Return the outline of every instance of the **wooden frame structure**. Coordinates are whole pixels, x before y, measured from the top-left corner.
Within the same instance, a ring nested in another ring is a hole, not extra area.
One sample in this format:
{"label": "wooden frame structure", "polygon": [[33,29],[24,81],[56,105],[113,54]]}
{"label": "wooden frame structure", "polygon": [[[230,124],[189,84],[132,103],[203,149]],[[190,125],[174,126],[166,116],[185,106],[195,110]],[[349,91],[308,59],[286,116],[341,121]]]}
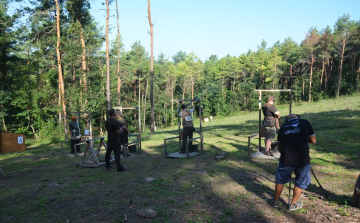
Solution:
{"label": "wooden frame structure", "polygon": [[[80,115],[82,113],[88,114],[89,118],[89,135],[87,136],[82,135],[81,138],[81,142],[88,139],[92,139],[93,136],[92,131],[91,116],[91,112],[89,111],[85,112],[81,112],[77,111],[78,112],[69,112],[68,111],[67,116],[70,114],[75,114],[78,118],[79,121]],[[66,137],[65,139],[67,141],[61,142],[61,148],[62,154],[64,157],[64,144],[70,143],[68,142]],[[83,143],[79,143],[74,145],[75,149],[74,147],[75,156],[77,156],[76,147],[78,145],[85,144]]]}
{"label": "wooden frame structure", "polygon": [[263,89],[257,89],[256,92],[259,92],[259,123],[258,128],[259,126],[258,133],[252,134],[252,135],[248,137],[248,156],[251,157],[251,150],[250,143],[250,139],[258,135],[259,135],[259,142],[258,151],[262,150],[261,149],[261,141],[262,133],[261,135],[262,120],[261,116],[262,112],[262,92],[289,92],[290,94],[290,101],[289,110],[289,114],[291,114],[292,110],[292,90],[290,89],[272,89],[274,90],[267,89],[261,90]]}
{"label": "wooden frame structure", "polygon": [[82,113],[88,114],[89,118],[89,124],[90,130],[89,128],[90,133],[91,134],[87,137],[91,139],[93,137],[92,132],[91,116],[91,112],[89,111],[85,112],[81,112],[77,111],[78,112],[69,112],[66,114],[76,114],[77,118],[78,116],[78,120],[79,122],[80,114],[84,114]]}
{"label": "wooden frame structure", "polygon": [[[136,136],[137,138],[137,140],[130,142],[126,144],[125,145],[125,150],[129,149],[128,148],[128,146],[133,145],[135,144],[137,147],[138,148],[138,152],[136,153],[141,153],[141,122],[140,118],[138,118],[138,130],[139,134],[129,134],[129,136]],[[129,107],[115,106],[117,107],[113,107],[114,110],[119,109],[123,114],[123,110],[137,110],[138,112],[138,117],[142,117],[141,116],[139,107]],[[127,157],[127,151],[123,151],[124,153],[124,157]]]}
{"label": "wooden frame structure", "polygon": [[[199,155],[203,152],[203,138],[202,125],[202,121],[201,112],[202,114],[201,105],[201,100],[199,99],[195,99],[191,100],[187,99],[174,99],[170,101],[174,101],[177,102],[178,106],[178,113],[177,112],[178,122],[178,129],[179,135],[174,137],[166,138],[164,140],[164,156],[167,158],[188,158]],[[170,154],[167,153],[166,145],[166,141],[171,139],[175,139],[178,138],[179,140],[179,151],[181,148],[182,136],[181,131],[181,127],[180,122],[181,124],[181,119],[179,115],[178,114],[180,111],[181,110],[180,105],[183,102],[199,102],[199,111],[200,127],[200,131],[196,131],[199,135],[200,136],[195,138],[189,139],[187,139],[186,144],[186,154],[179,154],[179,152],[177,152]],[[200,139],[201,149],[197,152],[193,152],[189,153],[189,142],[193,141],[199,139]]]}
{"label": "wooden frame structure", "polygon": [[[103,145],[104,146],[106,151],[107,147],[104,141],[104,137],[98,137],[100,138],[89,139],[85,140],[81,143],[78,144],[85,144],[86,142],[86,148],[81,162],[75,164],[78,166],[83,167],[99,167],[104,164],[106,163],[104,162],[106,161],[98,159],[101,157],[105,159],[105,155],[100,154],[100,151]],[[93,145],[95,140],[100,140],[100,142],[97,149],[94,149]],[[113,155],[111,155],[110,162],[113,162],[115,159]]]}

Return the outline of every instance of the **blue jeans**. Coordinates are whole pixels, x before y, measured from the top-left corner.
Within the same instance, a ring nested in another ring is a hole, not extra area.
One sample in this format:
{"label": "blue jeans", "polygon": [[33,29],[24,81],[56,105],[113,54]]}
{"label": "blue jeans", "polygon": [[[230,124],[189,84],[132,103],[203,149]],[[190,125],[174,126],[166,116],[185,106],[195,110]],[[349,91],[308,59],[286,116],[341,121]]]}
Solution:
{"label": "blue jeans", "polygon": [[281,184],[285,184],[289,182],[290,182],[290,178],[293,171],[295,174],[295,186],[296,186],[301,189],[306,189],[308,185],[309,185],[311,181],[310,170],[310,165],[307,165],[302,167],[298,167],[284,166],[279,160],[279,163],[275,177],[276,181],[276,183]]}

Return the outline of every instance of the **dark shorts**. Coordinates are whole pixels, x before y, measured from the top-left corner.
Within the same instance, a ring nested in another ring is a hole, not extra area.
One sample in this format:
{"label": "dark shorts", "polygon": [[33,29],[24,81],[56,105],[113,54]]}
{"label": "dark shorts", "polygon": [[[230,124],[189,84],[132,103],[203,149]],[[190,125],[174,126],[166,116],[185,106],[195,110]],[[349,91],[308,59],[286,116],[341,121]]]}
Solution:
{"label": "dark shorts", "polygon": [[121,146],[122,145],[124,145],[128,143],[128,134],[125,133],[124,135],[120,135]]}
{"label": "dark shorts", "polygon": [[303,167],[298,167],[284,166],[279,160],[279,163],[275,177],[276,181],[276,183],[281,184],[285,184],[289,182],[290,182],[290,177],[293,171],[295,174],[295,184],[298,188],[302,189],[306,189],[308,185],[309,185],[311,181],[310,170],[310,165],[307,165]]}
{"label": "dark shorts", "polygon": [[275,141],[276,133],[276,128],[274,127],[265,127],[265,138],[271,141]]}

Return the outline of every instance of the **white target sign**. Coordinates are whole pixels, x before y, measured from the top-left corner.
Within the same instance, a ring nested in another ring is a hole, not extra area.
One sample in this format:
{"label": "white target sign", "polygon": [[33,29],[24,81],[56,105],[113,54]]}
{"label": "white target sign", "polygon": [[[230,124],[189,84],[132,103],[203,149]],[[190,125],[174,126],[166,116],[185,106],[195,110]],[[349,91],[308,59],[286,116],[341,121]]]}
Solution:
{"label": "white target sign", "polygon": [[23,144],[24,143],[23,136],[19,136],[21,137],[18,137],[18,144]]}

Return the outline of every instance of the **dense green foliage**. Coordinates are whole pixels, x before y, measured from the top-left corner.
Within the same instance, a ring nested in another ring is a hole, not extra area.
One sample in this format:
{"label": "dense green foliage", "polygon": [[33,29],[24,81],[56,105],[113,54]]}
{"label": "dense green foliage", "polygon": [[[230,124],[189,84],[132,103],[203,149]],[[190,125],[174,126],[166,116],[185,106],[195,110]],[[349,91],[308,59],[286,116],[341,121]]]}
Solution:
{"label": "dense green foliage", "polygon": [[[259,45],[257,51],[249,51],[236,57],[227,56],[219,59],[216,55],[210,55],[208,60],[202,62],[193,52],[187,53],[180,51],[172,57],[174,61],[168,61],[162,53],[156,58],[154,69],[155,124],[158,128],[175,124],[176,103],[172,103],[170,99],[189,99],[193,97],[202,98],[203,116],[227,115],[240,111],[257,109],[258,94],[253,90],[258,89],[292,89],[294,101],[318,101],[324,98],[350,94],[359,91],[360,61],[360,21],[351,20],[349,15],[342,15],[331,30],[330,26],[323,29],[310,28],[306,37],[299,45],[289,37],[282,42],[278,41],[272,46],[268,46],[264,39]],[[55,1],[32,0],[32,8],[25,8],[11,15],[7,12],[8,0],[0,0],[0,130],[26,133],[28,137],[55,138],[63,135],[63,118],[70,119],[69,115],[63,116],[59,99],[59,87],[56,48]],[[78,1],[64,0],[59,2],[61,6],[60,16],[61,36],[61,60],[63,69],[66,107],[68,111],[91,111],[93,128],[97,133],[102,134],[107,107],[106,90],[106,54],[100,50],[105,40],[103,29],[96,24],[89,12],[90,1],[86,0]],[[150,65],[149,55],[139,41],[135,40],[129,51],[124,51],[120,42],[120,76],[117,75],[117,39],[111,43],[110,57],[111,87],[111,98],[112,106],[118,106],[118,100],[123,107],[134,107],[140,105],[141,111],[141,121],[145,130],[149,129],[150,119],[149,87]],[[132,131],[136,131],[138,113],[129,111],[125,114],[133,119]],[[281,103],[289,100],[288,93],[277,93]],[[86,70],[81,66],[84,59],[86,63]],[[84,47],[80,40],[82,35],[84,40]],[[26,18],[26,26],[22,25]]]}

